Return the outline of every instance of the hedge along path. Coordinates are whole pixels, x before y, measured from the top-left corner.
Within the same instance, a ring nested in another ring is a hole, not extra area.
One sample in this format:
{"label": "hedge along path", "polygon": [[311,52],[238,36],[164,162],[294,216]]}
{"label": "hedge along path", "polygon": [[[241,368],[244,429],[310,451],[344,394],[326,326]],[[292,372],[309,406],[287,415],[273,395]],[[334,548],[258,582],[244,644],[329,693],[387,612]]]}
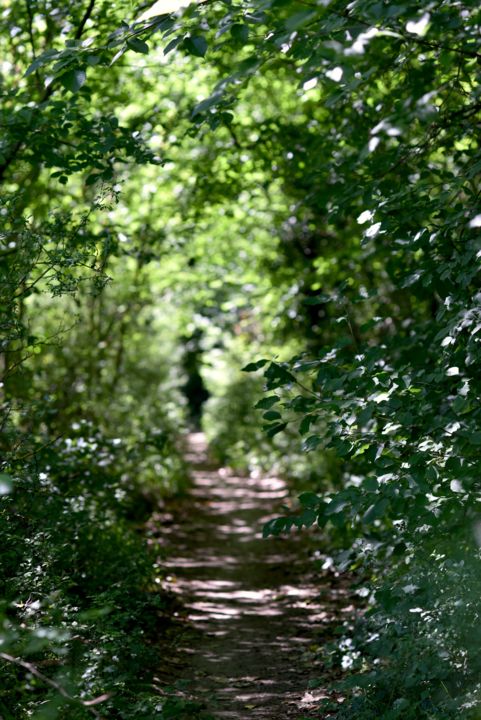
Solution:
{"label": "hedge along path", "polygon": [[[307,562],[312,542],[305,534],[290,537],[262,539],[262,526],[287,498],[287,487],[281,479],[270,477],[243,477],[209,464],[204,435],[197,433],[189,436],[187,457],[192,469],[193,485],[189,497],[174,514],[172,523],[165,528],[165,518],[153,516],[153,523],[163,523],[157,530],[167,559],[163,561],[168,573],[164,586],[180,600],[180,620],[171,646],[165,649],[166,665],[158,671],[160,681],[180,681],[186,697],[200,702],[212,716],[221,720],[244,720],[251,718],[270,720],[317,718],[320,699],[334,694],[328,690],[333,679],[332,672],[323,668],[322,661],[312,662],[312,648],[332,638],[332,629],[353,611],[345,581],[325,572],[313,577],[312,564]],[[325,684],[314,691],[307,688],[311,677],[325,677]]]}

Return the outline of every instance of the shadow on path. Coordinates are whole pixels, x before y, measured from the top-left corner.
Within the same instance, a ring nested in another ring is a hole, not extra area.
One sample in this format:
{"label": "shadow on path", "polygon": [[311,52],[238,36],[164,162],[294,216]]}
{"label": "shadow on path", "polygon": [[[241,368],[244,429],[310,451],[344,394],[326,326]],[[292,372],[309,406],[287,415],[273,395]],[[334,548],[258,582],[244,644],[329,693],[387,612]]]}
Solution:
{"label": "shadow on path", "polygon": [[[343,583],[306,573],[309,546],[304,537],[262,539],[262,527],[265,521],[274,515],[287,496],[286,484],[278,478],[236,476],[226,469],[212,467],[208,461],[204,436],[198,432],[189,437],[187,458],[192,467],[193,485],[189,500],[168,527],[160,527],[159,532],[167,558],[164,564],[168,570],[165,588],[179,597],[186,632],[176,632],[176,641],[169,649],[164,672],[185,680],[190,696],[199,701],[219,720],[258,718],[276,720],[320,717],[315,712],[320,698],[327,696],[322,690],[306,691],[310,667],[302,660],[310,645],[329,631],[351,607]],[[312,675],[319,676],[323,668],[312,668]],[[153,522],[162,523],[162,517],[154,517]]]}

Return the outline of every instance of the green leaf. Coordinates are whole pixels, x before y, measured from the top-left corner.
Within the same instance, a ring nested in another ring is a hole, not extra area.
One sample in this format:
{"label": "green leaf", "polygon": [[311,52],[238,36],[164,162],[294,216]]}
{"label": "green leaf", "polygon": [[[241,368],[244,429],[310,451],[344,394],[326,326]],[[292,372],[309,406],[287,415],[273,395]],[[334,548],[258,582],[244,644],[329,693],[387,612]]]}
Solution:
{"label": "green leaf", "polygon": [[295,378],[286,368],[279,364],[272,361],[265,373],[265,375],[268,381],[267,386],[270,389],[274,389],[281,386],[295,382]]}
{"label": "green leaf", "polygon": [[201,101],[193,108],[191,116],[193,118],[212,109],[217,105],[221,103],[223,95],[220,91],[215,91],[208,97]]}
{"label": "green leaf", "polygon": [[231,26],[230,31],[232,37],[240,42],[244,42],[248,39],[249,33],[249,29],[247,25],[239,23],[236,23]]}
{"label": "green leaf", "polygon": [[269,409],[278,402],[281,401],[279,397],[275,395],[271,395],[262,399],[255,405],[255,409],[264,409],[268,410]]}
{"label": "green leaf", "polygon": [[177,47],[183,40],[183,36],[179,36],[174,38],[166,45],[166,46],[163,51],[163,54],[166,55]]}
{"label": "green leaf", "polygon": [[268,411],[263,414],[263,418],[268,421],[276,420],[281,419],[282,415],[278,411],[274,411],[270,410],[271,411]]}
{"label": "green leaf", "polygon": [[198,57],[204,57],[208,48],[208,44],[204,36],[197,35],[196,36],[192,36],[185,39],[184,44],[185,47],[188,51],[191,54]]}
{"label": "green leaf", "polygon": [[331,444],[335,449],[337,453],[340,457],[345,457],[350,454],[352,449],[352,445],[349,441],[342,439],[336,439]]}
{"label": "green leaf", "polygon": [[318,419],[318,415],[306,415],[301,421],[299,427],[299,434],[303,435],[309,432],[311,425],[315,423]]}
{"label": "green leaf", "polygon": [[292,15],[286,20],[285,24],[286,28],[290,31],[294,31],[303,26],[313,19],[316,15],[316,10],[308,9],[304,9]]}
{"label": "green leaf", "polygon": [[374,408],[372,405],[367,405],[359,414],[357,418],[358,423],[360,426],[364,426],[371,418],[373,414]]}
{"label": "green leaf", "polygon": [[310,527],[314,524],[317,519],[317,512],[312,508],[306,508],[306,510],[296,517],[293,518],[294,524],[299,528],[303,527],[301,526]]}
{"label": "green leaf", "polygon": [[379,484],[377,478],[376,478],[372,476],[369,476],[364,479],[361,486],[369,492],[376,492],[379,488]]}
{"label": "green leaf", "polygon": [[278,536],[279,535],[292,527],[293,521],[292,519],[284,517],[279,517],[271,520],[266,523],[263,528],[263,537],[266,538],[270,535]]}
{"label": "green leaf", "polygon": [[350,506],[349,500],[342,492],[332,498],[331,502],[326,505],[325,510],[325,515],[330,516],[335,515],[341,513],[345,508]]}
{"label": "green leaf", "polygon": [[242,369],[243,372],[253,372],[258,370],[265,366],[269,361],[266,359],[261,359],[261,360],[251,363],[248,364],[244,367]]}
{"label": "green leaf", "polygon": [[305,492],[300,495],[299,498],[300,503],[305,507],[309,508],[313,508],[317,507],[323,501],[319,496],[314,493],[310,492]]}
{"label": "green leaf", "polygon": [[85,183],[88,186],[92,185],[100,179],[101,175],[102,174],[96,173],[94,173],[87,176]]}
{"label": "green leaf", "polygon": [[37,71],[39,69],[44,65],[49,63],[53,61],[59,53],[59,51],[54,49],[49,49],[44,52],[33,61],[26,71],[24,75],[26,77]]}
{"label": "green leaf", "polygon": [[469,442],[474,445],[481,445],[481,431],[474,431],[469,434]]}
{"label": "green leaf", "polygon": [[65,89],[69,90],[70,92],[75,93],[85,84],[86,80],[86,74],[85,70],[79,69],[75,69],[67,72],[60,76],[59,80]]}
{"label": "green leaf", "polygon": [[149,54],[149,47],[147,43],[141,39],[137,37],[133,37],[128,39],[126,43],[127,47],[137,53],[144,54]]}
{"label": "green leaf", "polygon": [[269,427],[266,431],[267,436],[271,438],[273,437],[284,430],[287,426],[287,422],[283,422],[285,423],[280,423]]}
{"label": "green leaf", "polygon": [[382,498],[375,503],[371,505],[365,513],[362,519],[365,524],[369,524],[383,517],[389,505],[389,500],[386,498]]}
{"label": "green leaf", "polygon": [[471,407],[470,403],[468,399],[462,396],[457,396],[453,402],[452,406],[454,410],[457,414],[462,415],[471,411]]}
{"label": "green leaf", "polygon": [[303,444],[303,448],[307,453],[318,448],[322,443],[322,438],[317,435],[312,435],[305,440],[304,440]]}

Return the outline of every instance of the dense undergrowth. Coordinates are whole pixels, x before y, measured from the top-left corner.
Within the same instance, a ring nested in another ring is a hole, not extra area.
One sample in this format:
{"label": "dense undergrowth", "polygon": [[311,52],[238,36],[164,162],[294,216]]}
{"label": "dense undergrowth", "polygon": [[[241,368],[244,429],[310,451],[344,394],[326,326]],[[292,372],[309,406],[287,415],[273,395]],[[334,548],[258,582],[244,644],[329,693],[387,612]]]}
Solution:
{"label": "dense undergrowth", "polygon": [[[2,464],[2,499],[0,537],[3,549],[0,565],[2,604],[1,656],[4,661],[0,708],[3,718],[83,718],[92,717],[133,718],[165,717],[161,711],[164,700],[152,690],[152,676],[163,660],[156,646],[159,634],[164,631],[171,606],[159,587],[163,574],[161,556],[148,546],[141,527],[161,498],[186,488],[187,476],[178,441],[178,430],[166,416],[157,417],[157,425],[138,426],[136,437],[117,421],[115,438],[92,420],[70,419],[68,426],[48,433],[46,427],[59,419],[53,398],[32,416],[32,406],[28,405],[28,438],[19,430],[22,408],[8,404],[10,418],[4,430],[16,447]],[[102,705],[102,715],[98,714],[96,700]]]}

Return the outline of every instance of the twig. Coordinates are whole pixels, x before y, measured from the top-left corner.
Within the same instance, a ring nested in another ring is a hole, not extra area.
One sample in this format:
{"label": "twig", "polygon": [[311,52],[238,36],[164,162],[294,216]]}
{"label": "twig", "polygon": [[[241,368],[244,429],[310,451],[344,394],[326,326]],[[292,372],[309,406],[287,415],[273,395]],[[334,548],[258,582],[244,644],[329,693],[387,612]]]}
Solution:
{"label": "twig", "polygon": [[[30,0],[26,0],[26,6],[28,17],[28,30],[30,43],[32,51],[33,60],[35,60],[37,56],[36,57],[36,52],[33,33],[33,17],[31,5]],[[38,76],[38,70],[37,73],[37,79],[39,79]]]}
{"label": "twig", "polygon": [[78,40],[81,39],[85,26],[88,20],[89,20],[94,8],[95,0],[90,0],[89,4],[84,14],[78,27],[74,37]]}
{"label": "twig", "polygon": [[61,434],[37,448],[21,456],[13,459],[16,463],[24,460],[30,457],[35,456],[40,452],[50,446],[56,443],[56,442],[64,437],[63,432]]}
{"label": "twig", "polygon": [[77,703],[89,709],[92,714],[99,720],[101,720],[100,714],[95,710],[93,706],[102,703],[111,697],[111,694],[106,693],[91,700],[85,701],[70,695],[60,684],[45,675],[34,665],[21,659],[8,654],[1,652],[0,658],[8,662],[16,665],[26,670],[59,693],[63,697],[74,703]]}

